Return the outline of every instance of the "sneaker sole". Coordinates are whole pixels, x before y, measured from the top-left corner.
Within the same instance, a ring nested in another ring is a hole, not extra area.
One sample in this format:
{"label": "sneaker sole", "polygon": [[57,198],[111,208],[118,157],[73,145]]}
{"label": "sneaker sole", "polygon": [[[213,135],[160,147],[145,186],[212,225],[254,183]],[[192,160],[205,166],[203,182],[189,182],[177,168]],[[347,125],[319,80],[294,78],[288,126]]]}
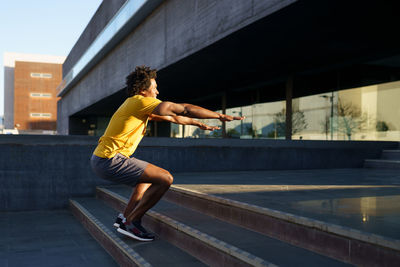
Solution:
{"label": "sneaker sole", "polygon": [[116,230],[120,233],[132,238],[136,240],[141,241],[147,242],[152,241],[155,239],[153,238],[154,239],[143,238],[136,236],[133,234],[120,228],[119,228]]}
{"label": "sneaker sole", "polygon": [[119,228],[120,226],[120,224],[116,223],[115,223],[112,225],[116,228]]}

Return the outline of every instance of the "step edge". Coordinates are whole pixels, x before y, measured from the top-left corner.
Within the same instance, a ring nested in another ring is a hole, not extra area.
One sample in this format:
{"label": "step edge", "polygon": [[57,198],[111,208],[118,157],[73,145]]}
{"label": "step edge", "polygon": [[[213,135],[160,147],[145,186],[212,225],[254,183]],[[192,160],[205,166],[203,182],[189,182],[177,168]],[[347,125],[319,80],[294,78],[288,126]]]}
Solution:
{"label": "step edge", "polygon": [[400,240],[393,239],[372,233],[368,233],[355,229],[330,223],[326,223],[321,221],[301,216],[275,210],[229,199],[217,196],[207,194],[194,190],[172,185],[170,190],[185,194],[192,195],[210,201],[214,201],[226,205],[260,214],[264,216],[268,216],[307,227],[314,228],[332,234],[365,242],[370,244],[388,248],[396,251],[400,251]]}
{"label": "step edge", "polygon": [[69,201],[71,205],[75,206],[83,215],[87,217],[90,222],[100,231],[116,246],[130,259],[137,265],[141,267],[151,267],[152,265],[148,262],[128,245],[121,239],[113,233],[106,227],[93,215],[84,207],[76,200],[70,199]]}
{"label": "step edge", "polygon": [[365,163],[389,163],[400,164],[400,160],[383,159],[364,159]]}
{"label": "step edge", "polygon": [[[175,220],[167,216],[151,210],[149,210],[146,214],[155,220],[168,225],[173,228],[199,240],[204,243],[229,255],[249,264],[253,266],[263,266],[273,267],[278,266],[254,255],[246,251],[239,248],[200,231],[185,224]],[[112,196],[116,198],[127,205],[128,199],[123,196],[108,189],[103,187],[97,187],[96,189]]]}
{"label": "step edge", "polygon": [[200,240],[208,245],[220,250],[225,253],[241,260],[250,264],[254,266],[277,266],[277,265],[270,263],[265,260],[254,255],[244,250],[223,241],[189,226],[182,223],[171,218],[167,216],[154,211],[149,211],[148,214],[150,216],[154,219],[175,228],[180,231],[192,237]]}

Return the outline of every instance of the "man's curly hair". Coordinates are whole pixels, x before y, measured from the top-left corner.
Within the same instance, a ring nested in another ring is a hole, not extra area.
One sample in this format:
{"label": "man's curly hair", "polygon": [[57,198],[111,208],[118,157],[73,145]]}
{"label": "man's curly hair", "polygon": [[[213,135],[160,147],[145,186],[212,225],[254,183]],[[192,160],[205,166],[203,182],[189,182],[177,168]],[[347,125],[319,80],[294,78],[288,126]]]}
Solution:
{"label": "man's curly hair", "polygon": [[140,93],[140,91],[148,89],[151,84],[151,79],[156,79],[157,75],[157,70],[146,66],[137,66],[133,72],[126,77],[126,85],[127,85],[126,89],[128,97],[130,97],[136,95]]}

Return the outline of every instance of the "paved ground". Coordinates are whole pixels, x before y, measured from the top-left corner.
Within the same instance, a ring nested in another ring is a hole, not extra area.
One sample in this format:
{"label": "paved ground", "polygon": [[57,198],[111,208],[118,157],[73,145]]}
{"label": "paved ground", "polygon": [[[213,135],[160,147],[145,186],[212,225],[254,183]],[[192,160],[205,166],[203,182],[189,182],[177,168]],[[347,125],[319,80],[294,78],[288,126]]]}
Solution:
{"label": "paved ground", "polygon": [[183,173],[175,174],[175,185],[269,208],[349,227],[393,238],[400,239],[400,170],[368,169],[322,169],[318,170],[227,172],[199,173]]}
{"label": "paved ground", "polygon": [[52,266],[56,267],[73,266],[118,266],[114,261],[90,235],[68,210],[57,210],[53,211],[4,212],[0,212],[0,267],[7,267],[22,266],[39,267]]}

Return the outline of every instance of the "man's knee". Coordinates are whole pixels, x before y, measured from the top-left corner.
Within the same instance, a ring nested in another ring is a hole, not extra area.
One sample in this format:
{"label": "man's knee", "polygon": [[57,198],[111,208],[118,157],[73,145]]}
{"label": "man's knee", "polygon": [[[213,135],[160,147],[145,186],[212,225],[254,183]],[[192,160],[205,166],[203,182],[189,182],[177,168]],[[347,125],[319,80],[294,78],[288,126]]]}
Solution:
{"label": "man's knee", "polygon": [[163,180],[166,186],[167,185],[169,186],[172,185],[173,181],[173,177],[171,173],[167,171],[166,170],[163,174]]}

